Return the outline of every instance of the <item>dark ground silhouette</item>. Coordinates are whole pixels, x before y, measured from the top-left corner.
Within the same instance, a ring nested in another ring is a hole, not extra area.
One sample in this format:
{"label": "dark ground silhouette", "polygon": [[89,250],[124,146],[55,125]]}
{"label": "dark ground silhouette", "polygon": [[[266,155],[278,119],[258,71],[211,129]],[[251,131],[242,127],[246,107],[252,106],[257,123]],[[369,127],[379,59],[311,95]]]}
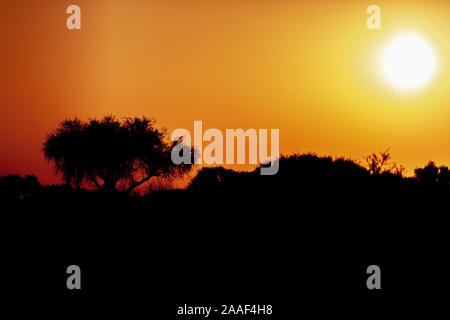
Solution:
{"label": "dark ground silhouette", "polygon": [[[27,274],[29,266],[38,263],[45,277],[35,279],[35,288],[44,286],[50,293],[65,292],[65,264],[79,263],[89,279],[84,292],[78,298],[81,304],[98,295],[122,303],[124,299],[145,302],[145,293],[157,292],[159,309],[171,302],[210,301],[222,303],[254,300],[277,304],[280,316],[295,312],[294,307],[299,304],[320,314],[327,314],[331,309],[321,307],[324,302],[334,311],[352,309],[352,303],[364,308],[383,307],[407,308],[428,298],[438,301],[444,297],[435,290],[446,286],[448,235],[447,215],[450,188],[447,169],[430,164],[415,171],[417,177],[407,178],[392,167],[382,165],[380,170],[369,170],[350,160],[305,154],[281,157],[278,175],[261,177],[258,169],[252,172],[237,172],[219,167],[201,169],[186,190],[161,190],[140,196],[90,191],[65,185],[36,187],[36,178],[12,176],[0,178],[0,185],[3,207],[9,202],[13,211],[2,211],[8,217],[6,225],[13,236],[9,238],[8,254],[23,262],[18,270],[13,262],[10,267]],[[382,271],[382,292],[369,292],[365,285],[367,265],[378,264]],[[27,292],[29,279],[25,277],[14,282],[15,289]]]}

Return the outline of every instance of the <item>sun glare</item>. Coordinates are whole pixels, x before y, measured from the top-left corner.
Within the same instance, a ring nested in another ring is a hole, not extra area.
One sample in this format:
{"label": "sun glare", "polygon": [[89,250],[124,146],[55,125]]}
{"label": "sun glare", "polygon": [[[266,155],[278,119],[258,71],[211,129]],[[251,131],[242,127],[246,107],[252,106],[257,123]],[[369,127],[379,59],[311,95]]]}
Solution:
{"label": "sun glare", "polygon": [[418,87],[428,82],[432,75],[436,64],[434,53],[428,41],[422,37],[416,34],[408,34],[394,38],[385,51],[383,58],[383,70],[385,75],[390,83],[397,87],[405,89],[409,89]]}

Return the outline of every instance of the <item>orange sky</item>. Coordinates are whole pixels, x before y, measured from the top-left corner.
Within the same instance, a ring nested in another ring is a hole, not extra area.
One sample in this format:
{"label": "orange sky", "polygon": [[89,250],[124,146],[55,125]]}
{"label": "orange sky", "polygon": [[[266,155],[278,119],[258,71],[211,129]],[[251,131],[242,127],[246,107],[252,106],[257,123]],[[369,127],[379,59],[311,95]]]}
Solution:
{"label": "orange sky", "polygon": [[[192,0],[140,1],[136,0],[0,1],[0,176],[9,173],[35,173],[44,184],[58,182],[50,165],[46,163],[40,150],[46,135],[67,117],[101,117],[107,114],[122,116],[154,115],[160,125],[172,130],[183,127],[192,130],[193,120],[202,120],[204,128],[280,128],[280,149],[282,153],[314,151],[320,154],[341,155],[360,160],[370,152],[383,150],[389,147],[395,160],[407,167],[408,173],[432,159],[441,164],[450,164],[450,127],[446,124],[450,116],[450,74],[449,70],[450,44],[446,31],[450,29],[450,5],[442,1],[346,1]],[[438,69],[427,87],[405,93],[394,88],[378,73],[382,50],[393,35],[404,30],[416,30],[431,42],[438,57]],[[66,30],[66,6],[77,3],[82,9],[82,30]],[[371,4],[381,6],[382,30],[367,30],[365,9]]]}

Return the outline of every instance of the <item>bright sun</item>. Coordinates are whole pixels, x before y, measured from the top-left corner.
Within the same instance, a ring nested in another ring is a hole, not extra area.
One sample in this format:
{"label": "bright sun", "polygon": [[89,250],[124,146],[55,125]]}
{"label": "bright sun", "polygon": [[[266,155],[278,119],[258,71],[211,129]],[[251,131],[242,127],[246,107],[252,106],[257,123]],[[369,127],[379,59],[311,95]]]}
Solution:
{"label": "bright sun", "polygon": [[434,53],[429,43],[422,37],[416,34],[409,34],[395,37],[392,42],[388,45],[383,57],[383,69],[386,76],[390,83],[398,87],[406,89],[415,88],[425,84],[432,76],[435,66],[435,58]]}

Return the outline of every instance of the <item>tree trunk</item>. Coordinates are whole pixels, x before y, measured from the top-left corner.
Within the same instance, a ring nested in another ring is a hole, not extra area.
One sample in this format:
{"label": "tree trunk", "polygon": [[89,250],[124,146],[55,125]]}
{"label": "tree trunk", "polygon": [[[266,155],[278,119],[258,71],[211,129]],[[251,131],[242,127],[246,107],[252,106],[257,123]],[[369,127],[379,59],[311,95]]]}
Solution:
{"label": "tree trunk", "polygon": [[109,193],[111,193],[116,192],[116,188],[117,180],[113,178],[106,178],[104,181],[103,187],[103,191]]}

